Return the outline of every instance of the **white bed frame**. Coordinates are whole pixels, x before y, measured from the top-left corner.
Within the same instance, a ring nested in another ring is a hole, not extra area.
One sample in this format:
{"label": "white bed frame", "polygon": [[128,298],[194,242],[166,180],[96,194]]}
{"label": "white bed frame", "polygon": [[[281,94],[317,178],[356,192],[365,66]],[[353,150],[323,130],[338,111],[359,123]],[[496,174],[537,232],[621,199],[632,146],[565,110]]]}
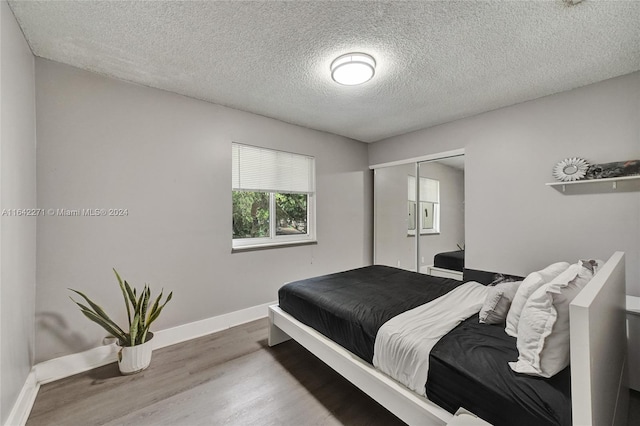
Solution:
{"label": "white bed frame", "polygon": [[[426,270],[426,274],[432,276],[446,278],[450,278],[462,281],[463,279],[463,272],[452,270],[447,269],[433,266],[434,265],[430,265],[425,268]],[[422,272],[423,267],[420,271]]]}
{"label": "white bed frame", "polygon": [[[626,362],[625,271],[624,253],[616,252],[597,273],[570,305],[571,338],[572,402],[573,426],[623,426],[626,422],[628,399]],[[445,425],[452,421],[454,416],[429,400],[414,393],[315,330],[299,322],[276,305],[269,306],[269,346],[273,346],[292,338],[371,397],[409,425]]]}

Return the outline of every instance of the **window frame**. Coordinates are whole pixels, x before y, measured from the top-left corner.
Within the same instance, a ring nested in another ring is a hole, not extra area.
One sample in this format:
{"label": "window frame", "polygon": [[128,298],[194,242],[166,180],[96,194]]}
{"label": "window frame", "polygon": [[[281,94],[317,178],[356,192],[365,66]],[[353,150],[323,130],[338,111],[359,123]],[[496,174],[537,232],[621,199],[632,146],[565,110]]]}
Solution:
{"label": "window frame", "polygon": [[[316,244],[316,220],[315,157],[301,154],[287,153],[311,159],[310,165],[311,181],[311,192],[304,192],[280,190],[255,190],[252,192],[258,192],[267,193],[269,197],[269,237],[245,238],[233,238],[233,228],[231,233],[232,241],[232,251],[237,251],[307,244]],[[303,194],[307,195],[307,230],[306,234],[282,235],[277,235],[276,194]],[[255,147],[265,151],[286,152],[269,148]],[[239,190],[234,188],[232,183],[232,194]],[[244,145],[235,142],[231,145]],[[235,164],[232,164],[232,170],[235,170]]]}
{"label": "window frame", "polygon": [[[416,180],[414,175],[408,175],[407,185],[408,189],[408,213],[407,222],[408,226],[412,224],[412,219],[415,227],[407,229],[407,236],[416,236],[416,228],[420,228],[420,235],[440,234],[440,181],[436,179],[421,176],[418,181],[420,195],[422,196],[422,187],[427,187],[427,181],[435,182],[436,200],[422,200],[422,197],[419,202],[415,202],[415,190]],[[425,204],[430,204],[433,206],[432,211],[434,219],[432,228],[424,228],[424,217],[422,213]],[[412,185],[414,190],[412,192]],[[418,212],[420,213],[418,217]]]}
{"label": "window frame", "polygon": [[275,196],[276,192],[267,192],[269,195],[269,232],[270,236],[266,237],[246,238],[234,238],[232,233],[232,246],[234,250],[274,247],[274,246],[295,245],[303,243],[312,243],[316,242],[315,233],[315,198],[313,193],[303,193],[307,195],[307,233],[294,235],[277,235],[276,204]]}

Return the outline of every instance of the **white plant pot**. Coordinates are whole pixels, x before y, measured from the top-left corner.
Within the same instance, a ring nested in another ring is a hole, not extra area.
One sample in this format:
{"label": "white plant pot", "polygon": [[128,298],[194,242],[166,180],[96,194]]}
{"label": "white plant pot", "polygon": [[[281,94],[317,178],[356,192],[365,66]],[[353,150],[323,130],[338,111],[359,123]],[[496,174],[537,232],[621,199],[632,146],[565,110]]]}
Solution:
{"label": "white plant pot", "polygon": [[152,345],[151,340],[153,333],[149,333],[148,339],[144,344],[133,346],[120,346],[120,349],[118,353],[118,364],[121,374],[125,375],[129,375],[137,373],[147,368],[150,364],[152,353]]}

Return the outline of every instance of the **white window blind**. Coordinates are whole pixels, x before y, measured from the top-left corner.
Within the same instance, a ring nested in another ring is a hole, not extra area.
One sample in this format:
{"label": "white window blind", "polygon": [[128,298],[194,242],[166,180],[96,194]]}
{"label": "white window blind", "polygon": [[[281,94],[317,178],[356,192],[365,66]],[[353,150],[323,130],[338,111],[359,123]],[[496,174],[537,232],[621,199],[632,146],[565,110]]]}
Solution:
{"label": "white window blind", "polygon": [[[420,201],[424,202],[428,202],[439,203],[439,181],[431,179],[420,177]],[[408,201],[415,201],[416,181],[414,176],[408,176]]]}
{"label": "white window blind", "polygon": [[232,190],[267,192],[298,193],[311,193],[315,191],[314,172],[315,161],[314,157],[234,143],[232,147]]}

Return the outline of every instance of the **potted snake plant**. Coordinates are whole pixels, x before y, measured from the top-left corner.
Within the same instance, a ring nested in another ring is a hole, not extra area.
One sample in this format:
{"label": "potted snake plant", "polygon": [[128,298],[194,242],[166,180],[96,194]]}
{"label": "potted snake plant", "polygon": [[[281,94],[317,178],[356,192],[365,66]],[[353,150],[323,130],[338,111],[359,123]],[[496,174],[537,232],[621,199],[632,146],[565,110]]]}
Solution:
{"label": "potted snake plant", "polygon": [[79,306],[81,311],[86,317],[100,326],[116,339],[120,349],[118,353],[118,365],[121,373],[125,375],[136,373],[145,369],[150,365],[152,349],[150,341],[154,335],[150,330],[151,324],[157,319],[164,307],[172,299],[172,292],[167,296],[166,300],[162,303],[163,290],[151,305],[151,290],[146,284],[141,292],[130,286],[126,280],[122,280],[118,272],[114,269],[125,303],[128,320],[128,327],[119,327],[103,309],[83,293],[77,290],[69,289],[84,299],[89,306],[72,299],[71,300]]}

